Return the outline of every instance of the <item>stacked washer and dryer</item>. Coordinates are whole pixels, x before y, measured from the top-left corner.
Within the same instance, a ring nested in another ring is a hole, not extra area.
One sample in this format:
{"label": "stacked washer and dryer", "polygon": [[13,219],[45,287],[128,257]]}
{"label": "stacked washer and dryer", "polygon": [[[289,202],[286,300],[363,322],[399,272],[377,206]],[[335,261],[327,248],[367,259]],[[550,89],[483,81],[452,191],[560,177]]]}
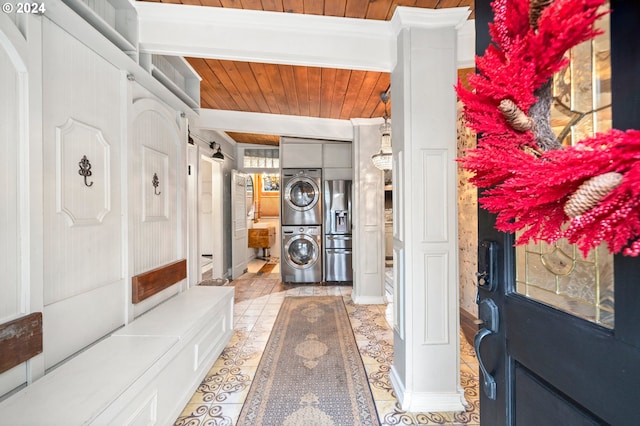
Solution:
{"label": "stacked washer and dryer", "polygon": [[281,272],[283,282],[302,283],[315,283],[323,281],[322,256],[322,169],[282,169],[281,217],[282,233],[282,249]]}

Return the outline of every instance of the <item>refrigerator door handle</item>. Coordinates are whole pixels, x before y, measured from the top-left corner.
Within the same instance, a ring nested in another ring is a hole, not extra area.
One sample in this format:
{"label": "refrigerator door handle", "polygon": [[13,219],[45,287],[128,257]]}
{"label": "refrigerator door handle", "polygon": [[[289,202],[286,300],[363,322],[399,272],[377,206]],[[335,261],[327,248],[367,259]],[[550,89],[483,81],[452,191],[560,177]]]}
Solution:
{"label": "refrigerator door handle", "polygon": [[325,235],[325,249],[351,249],[353,245],[352,239],[352,235],[333,235],[327,234],[329,235]]}

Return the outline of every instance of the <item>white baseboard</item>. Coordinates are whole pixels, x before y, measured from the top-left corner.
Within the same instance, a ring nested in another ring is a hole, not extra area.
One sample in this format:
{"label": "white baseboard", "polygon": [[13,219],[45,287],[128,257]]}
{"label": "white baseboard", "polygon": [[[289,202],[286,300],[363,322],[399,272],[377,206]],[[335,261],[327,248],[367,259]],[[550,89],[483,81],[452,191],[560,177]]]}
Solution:
{"label": "white baseboard", "polygon": [[361,296],[353,295],[352,293],[352,299],[354,303],[354,304],[358,305],[359,304],[365,305],[380,304],[385,304],[386,302],[385,297],[383,296]]}
{"label": "white baseboard", "polygon": [[465,411],[466,401],[464,397],[464,390],[459,388],[458,391],[445,393],[443,392],[412,392],[407,390],[404,384],[398,375],[394,366],[391,366],[390,378],[392,386],[398,398],[402,410],[410,412],[454,412]]}

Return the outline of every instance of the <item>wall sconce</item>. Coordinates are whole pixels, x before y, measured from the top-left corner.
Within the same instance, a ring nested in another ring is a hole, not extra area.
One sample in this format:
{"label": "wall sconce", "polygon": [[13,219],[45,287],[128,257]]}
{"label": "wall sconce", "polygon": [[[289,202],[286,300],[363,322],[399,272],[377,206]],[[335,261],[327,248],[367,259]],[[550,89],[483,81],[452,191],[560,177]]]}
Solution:
{"label": "wall sconce", "polygon": [[189,126],[188,129],[188,144],[194,145],[195,143],[193,137],[191,136]]}
{"label": "wall sconce", "polygon": [[379,152],[372,156],[372,161],[375,167],[381,170],[392,170],[392,158],[391,135],[391,127],[388,121],[389,117],[387,109],[387,103],[389,99],[389,91],[380,93],[380,97],[384,105],[384,123],[380,126],[381,136],[381,147]]}
{"label": "wall sconce", "polygon": [[209,143],[210,148],[214,151],[217,144],[217,151],[211,156],[214,160],[219,162],[223,162],[225,158],[221,151],[221,145],[218,143],[212,141],[212,142]]}

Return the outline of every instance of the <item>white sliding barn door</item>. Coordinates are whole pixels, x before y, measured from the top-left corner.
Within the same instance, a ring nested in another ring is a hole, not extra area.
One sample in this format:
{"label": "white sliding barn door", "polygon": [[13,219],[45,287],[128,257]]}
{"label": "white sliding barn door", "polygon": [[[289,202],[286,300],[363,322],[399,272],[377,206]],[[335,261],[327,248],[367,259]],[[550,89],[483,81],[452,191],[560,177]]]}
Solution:
{"label": "white sliding barn door", "polygon": [[246,191],[247,179],[246,175],[235,170],[232,171],[231,187],[232,203],[231,207],[232,219],[232,279],[236,279],[241,275],[246,272],[248,264],[248,249],[247,204]]}
{"label": "white sliding barn door", "polygon": [[123,76],[119,70],[49,20],[43,17],[43,66],[45,77],[43,82],[44,272],[44,332],[45,366],[51,367],[123,324],[125,316],[122,257],[121,175],[120,170],[122,136]]}

